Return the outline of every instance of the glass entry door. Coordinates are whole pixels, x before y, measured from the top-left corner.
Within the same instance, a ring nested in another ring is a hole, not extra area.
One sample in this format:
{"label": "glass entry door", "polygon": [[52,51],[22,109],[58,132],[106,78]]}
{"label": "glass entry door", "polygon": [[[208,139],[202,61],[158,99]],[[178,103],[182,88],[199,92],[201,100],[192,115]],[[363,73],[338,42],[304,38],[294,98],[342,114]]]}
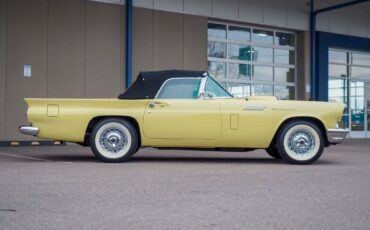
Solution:
{"label": "glass entry door", "polygon": [[366,126],[366,138],[370,138],[370,81],[365,83],[365,105],[366,121],[367,119]]}
{"label": "glass entry door", "polygon": [[350,118],[351,128],[352,131],[351,136],[355,138],[370,138],[370,91],[370,81],[350,81],[350,110],[351,114]]}
{"label": "glass entry door", "polygon": [[355,51],[333,49],[329,48],[329,71],[328,94],[329,100],[333,100],[344,103],[346,107],[343,113],[341,128],[346,128],[351,130],[350,136],[353,138],[370,138],[370,53],[363,53]]}

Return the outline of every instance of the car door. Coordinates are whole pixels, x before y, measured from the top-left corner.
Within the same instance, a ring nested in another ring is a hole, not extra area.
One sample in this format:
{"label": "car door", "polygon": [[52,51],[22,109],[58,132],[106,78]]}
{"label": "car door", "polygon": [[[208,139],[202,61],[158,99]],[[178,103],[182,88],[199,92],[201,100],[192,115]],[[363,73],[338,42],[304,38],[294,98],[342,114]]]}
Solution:
{"label": "car door", "polygon": [[277,126],[282,120],[280,120],[287,111],[288,110],[272,110],[268,108],[273,105],[277,105],[275,99],[257,100],[250,99],[250,100],[241,99],[225,100],[220,100],[220,108],[223,122],[222,131],[223,136],[221,141],[224,146],[232,147],[246,147],[255,148],[266,147],[270,142],[275,133]]}
{"label": "car door", "polygon": [[219,103],[218,101],[210,98],[199,98],[199,91],[201,82],[201,78],[174,78],[166,81],[159,91],[155,99],[149,101],[146,107],[143,123],[143,129],[145,136],[155,139],[177,139],[200,140],[215,140],[221,136],[221,117]]}

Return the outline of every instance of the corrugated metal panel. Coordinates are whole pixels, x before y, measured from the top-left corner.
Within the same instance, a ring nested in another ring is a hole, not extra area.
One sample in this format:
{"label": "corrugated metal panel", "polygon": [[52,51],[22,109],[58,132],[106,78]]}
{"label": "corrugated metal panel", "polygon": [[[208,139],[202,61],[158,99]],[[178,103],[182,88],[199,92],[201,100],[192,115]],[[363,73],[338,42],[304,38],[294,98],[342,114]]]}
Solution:
{"label": "corrugated metal panel", "polygon": [[166,11],[175,12],[184,12],[184,5],[183,0],[154,0],[154,9],[162,10]]}
{"label": "corrugated metal panel", "polygon": [[[134,0],[133,5],[137,7],[181,13],[204,16],[221,19],[232,20],[247,23],[252,23],[270,26],[276,26],[284,28],[305,31],[309,31],[309,0],[261,0],[257,1],[253,0]],[[317,30],[322,31],[354,35],[357,36],[370,37],[370,24],[367,13],[370,8],[370,3],[363,3],[358,6],[353,6],[343,9],[325,13],[322,13],[317,16]],[[346,0],[315,0],[316,9],[334,5],[340,3],[346,2]],[[125,0],[92,0],[96,1],[117,4],[125,4]]]}
{"label": "corrugated metal panel", "polygon": [[196,15],[207,16],[212,15],[212,0],[201,0],[203,1],[195,0],[184,0],[184,12],[190,14]]}
{"label": "corrugated metal panel", "polygon": [[231,19],[238,20],[238,0],[213,0],[212,11],[212,17],[227,19]]}
{"label": "corrugated metal panel", "polygon": [[89,1],[101,2],[105,3],[114,4],[124,5],[126,0],[91,0]]}
{"label": "corrugated metal panel", "polygon": [[350,8],[341,8],[343,9],[339,9],[332,11],[328,12],[328,13],[330,16],[330,32],[344,34],[349,34],[350,28],[349,30],[350,25],[349,24]]}

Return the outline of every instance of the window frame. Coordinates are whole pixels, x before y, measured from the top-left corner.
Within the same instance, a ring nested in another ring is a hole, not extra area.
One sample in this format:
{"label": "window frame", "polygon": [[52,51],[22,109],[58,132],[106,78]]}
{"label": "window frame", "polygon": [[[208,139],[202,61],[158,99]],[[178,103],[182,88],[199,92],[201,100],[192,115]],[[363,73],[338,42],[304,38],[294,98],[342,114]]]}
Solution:
{"label": "window frame", "polygon": [[[226,89],[217,81],[213,78],[211,77],[207,74],[204,75],[206,76],[200,77],[177,77],[169,78],[163,82],[156,95],[154,98],[154,100],[195,100],[202,99],[201,94],[206,92],[205,91],[206,83],[208,80],[209,79],[215,83],[229,95],[229,97],[212,97],[212,99],[222,99],[233,98],[233,95]],[[178,80],[184,79],[188,80],[189,79],[196,79],[201,81],[200,84],[199,89],[197,94],[197,98],[188,99],[184,98],[185,99],[166,98],[158,98],[159,95],[166,83],[172,80]]]}
{"label": "window frame", "polygon": [[[189,99],[183,99],[167,98],[158,98],[158,97],[160,93],[163,89],[163,88],[166,84],[168,82],[172,80],[187,80],[192,79],[201,80],[202,82],[202,77],[172,77],[174,78],[169,78],[163,82],[156,95],[154,98],[155,100],[157,99],[168,100],[166,99],[173,100],[191,100]],[[197,95],[198,97],[194,99],[198,99],[200,94],[202,85],[202,83],[201,81],[199,88]]]}

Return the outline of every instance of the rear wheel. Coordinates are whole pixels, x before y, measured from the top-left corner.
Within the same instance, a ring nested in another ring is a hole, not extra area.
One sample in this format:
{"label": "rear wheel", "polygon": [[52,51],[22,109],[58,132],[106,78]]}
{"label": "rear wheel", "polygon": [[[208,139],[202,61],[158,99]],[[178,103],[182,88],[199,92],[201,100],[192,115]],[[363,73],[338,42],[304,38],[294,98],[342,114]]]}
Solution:
{"label": "rear wheel", "polygon": [[266,149],[265,149],[268,154],[272,157],[276,159],[282,159],[282,158],[276,147],[277,146],[272,146],[270,147]]}
{"label": "rear wheel", "polygon": [[310,164],[314,162],[319,159],[323,151],[324,147],[324,141],[322,133],[316,124],[308,121],[293,121],[288,123],[279,131],[276,142],[278,151],[283,159],[288,162],[292,164]]}
{"label": "rear wheel", "polygon": [[128,160],[135,152],[138,148],[138,135],[136,130],[134,126],[129,122],[123,119],[109,118],[101,121],[94,127],[92,133],[90,137],[91,148],[95,156],[102,161],[107,162],[122,162]]}

